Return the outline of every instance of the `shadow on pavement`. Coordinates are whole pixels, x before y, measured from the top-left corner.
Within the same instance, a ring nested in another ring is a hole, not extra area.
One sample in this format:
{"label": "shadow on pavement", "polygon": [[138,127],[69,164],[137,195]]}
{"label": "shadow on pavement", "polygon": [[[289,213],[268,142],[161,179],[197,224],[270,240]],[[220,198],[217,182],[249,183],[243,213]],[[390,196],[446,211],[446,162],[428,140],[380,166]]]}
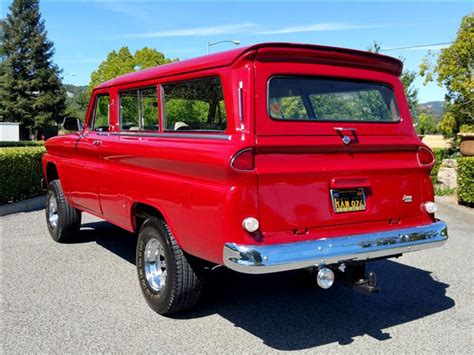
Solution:
{"label": "shadow on pavement", "polygon": [[81,229],[73,239],[68,242],[72,244],[94,242],[113,253],[132,264],[135,265],[135,254],[137,241],[137,237],[136,235],[116,226],[104,221],[98,222],[86,223],[81,226]]}
{"label": "shadow on pavement", "polygon": [[[412,321],[447,310],[455,305],[454,301],[445,294],[449,285],[433,279],[430,272],[419,269],[393,261],[385,260],[369,263],[368,269],[376,272],[382,290],[380,294],[369,296],[359,294],[338,284],[327,290],[319,289],[308,281],[306,273],[301,271],[264,275],[244,275],[222,268],[206,275],[206,285],[202,301],[195,309],[174,317],[183,320],[218,314],[232,323],[259,338],[267,345],[277,350],[296,350],[309,349],[322,345],[337,342],[342,345],[350,344],[356,336],[368,335],[378,340],[386,340],[391,338],[388,328]],[[130,263],[135,263],[136,236],[104,222],[84,224],[79,242],[95,242]]]}

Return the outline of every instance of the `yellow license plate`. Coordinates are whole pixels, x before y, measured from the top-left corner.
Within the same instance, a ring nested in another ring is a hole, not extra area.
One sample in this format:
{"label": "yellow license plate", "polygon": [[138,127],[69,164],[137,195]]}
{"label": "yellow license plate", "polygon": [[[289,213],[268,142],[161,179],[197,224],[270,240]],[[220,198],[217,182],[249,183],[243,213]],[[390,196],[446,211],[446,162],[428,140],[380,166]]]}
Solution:
{"label": "yellow license plate", "polygon": [[334,210],[336,213],[353,212],[358,211],[362,211],[366,209],[366,204],[364,191],[361,187],[357,189],[347,190],[330,190]]}

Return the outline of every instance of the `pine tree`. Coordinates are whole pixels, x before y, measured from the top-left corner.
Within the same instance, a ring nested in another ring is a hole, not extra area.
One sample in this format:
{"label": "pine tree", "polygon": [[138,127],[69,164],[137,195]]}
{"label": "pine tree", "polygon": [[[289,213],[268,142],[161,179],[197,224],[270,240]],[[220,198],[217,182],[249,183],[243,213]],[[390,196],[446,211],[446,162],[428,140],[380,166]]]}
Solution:
{"label": "pine tree", "polygon": [[24,132],[36,132],[39,137],[46,127],[53,125],[63,119],[66,106],[65,102],[66,96],[60,80],[60,70],[52,61],[54,51],[53,44],[47,37],[44,22],[41,18],[38,0],[14,0],[10,7],[10,12],[7,17],[2,23],[3,39],[1,46],[2,63],[0,71],[0,95],[0,121],[20,122]]}

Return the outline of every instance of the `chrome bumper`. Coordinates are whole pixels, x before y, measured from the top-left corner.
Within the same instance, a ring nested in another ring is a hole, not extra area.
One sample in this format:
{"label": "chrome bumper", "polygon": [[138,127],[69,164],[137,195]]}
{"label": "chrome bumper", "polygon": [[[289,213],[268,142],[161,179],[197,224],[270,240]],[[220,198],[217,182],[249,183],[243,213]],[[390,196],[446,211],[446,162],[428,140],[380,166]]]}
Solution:
{"label": "chrome bumper", "polygon": [[225,243],[224,248],[224,264],[229,268],[239,272],[251,274],[261,274],[299,269],[314,266],[335,264],[350,261],[357,261],[390,256],[436,247],[443,245],[448,240],[447,225],[442,221],[438,221],[428,225],[382,232],[363,234],[300,242],[271,245],[240,245],[233,243]]}

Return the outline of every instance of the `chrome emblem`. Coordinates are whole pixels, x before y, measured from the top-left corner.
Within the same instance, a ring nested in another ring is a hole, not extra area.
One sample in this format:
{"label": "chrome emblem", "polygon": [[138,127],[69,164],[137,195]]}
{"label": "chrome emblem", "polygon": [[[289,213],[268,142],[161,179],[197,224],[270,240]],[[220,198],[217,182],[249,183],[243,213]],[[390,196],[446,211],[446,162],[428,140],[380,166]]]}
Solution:
{"label": "chrome emblem", "polygon": [[343,143],[346,145],[347,145],[351,142],[351,138],[349,136],[345,135],[342,138]]}
{"label": "chrome emblem", "polygon": [[403,201],[403,202],[407,203],[411,203],[413,200],[413,199],[411,195],[404,195],[402,199]]}

